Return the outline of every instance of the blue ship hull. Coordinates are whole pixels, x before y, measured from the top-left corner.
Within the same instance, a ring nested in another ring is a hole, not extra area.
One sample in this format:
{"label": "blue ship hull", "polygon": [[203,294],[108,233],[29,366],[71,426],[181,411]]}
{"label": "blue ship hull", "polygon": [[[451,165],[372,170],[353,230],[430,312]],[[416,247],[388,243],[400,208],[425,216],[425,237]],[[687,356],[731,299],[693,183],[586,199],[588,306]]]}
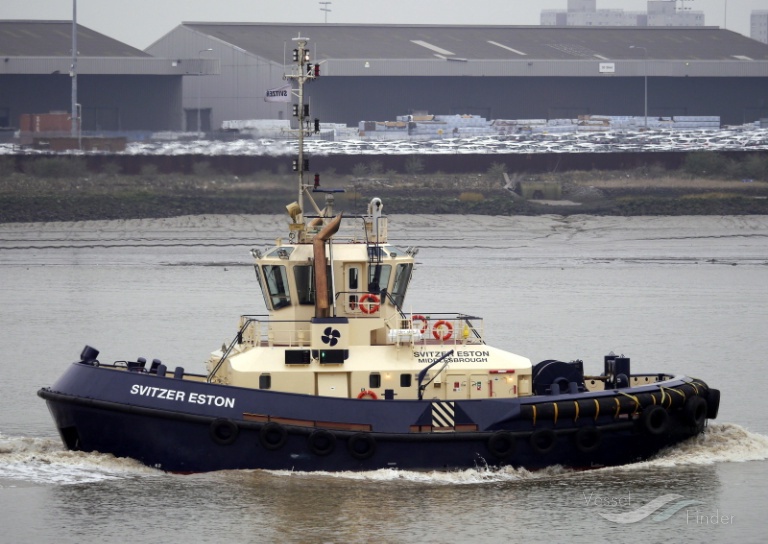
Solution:
{"label": "blue ship hull", "polygon": [[[698,380],[683,377],[657,384],[614,391],[534,396],[524,398],[444,401],[432,400],[387,400],[365,401],[274,392],[207,383],[203,377],[181,379],[80,362],[74,363],[52,387],[39,390],[38,395],[45,399],[66,447],[73,450],[96,451],[134,459],[162,470],[186,473],[233,469],[277,469],[307,471],[356,471],[392,468],[415,470],[441,470],[507,466],[537,469],[555,465],[584,468],[625,464],[648,458],[666,448],[702,432],[707,418],[716,417],[720,393]],[[435,417],[440,416],[442,424],[436,427]]]}

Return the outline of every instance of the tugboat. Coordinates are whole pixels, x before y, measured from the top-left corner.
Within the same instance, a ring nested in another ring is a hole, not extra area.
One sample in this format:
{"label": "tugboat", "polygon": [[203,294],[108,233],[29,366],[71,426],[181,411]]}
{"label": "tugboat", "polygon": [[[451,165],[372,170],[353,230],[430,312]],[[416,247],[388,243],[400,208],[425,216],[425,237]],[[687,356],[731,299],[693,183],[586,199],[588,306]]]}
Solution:
{"label": "tugboat", "polygon": [[[554,465],[583,468],[624,464],[646,459],[666,448],[703,432],[707,421],[717,417],[720,393],[699,379],[668,373],[632,373],[629,358],[612,354],[605,357],[600,375],[585,375],[583,361],[546,360],[533,365],[528,358],[487,345],[482,318],[463,314],[409,314],[403,309],[418,249],[391,246],[381,199],[373,198],[363,215],[343,216],[334,212],[334,190],[320,189],[318,177],[306,184],[303,142],[312,129],[304,103],[304,85],[319,77],[319,64],[310,64],[308,38],[297,37],[293,72],[284,77],[297,82],[298,156],[293,162],[299,178],[298,199],[286,207],[290,222],[287,242],[280,239],[264,251],[252,250],[255,272],[269,315],[242,315],[234,338],[209,356],[205,374],[187,373],[182,366],[171,370],[158,360],[99,362],[99,352],[88,345],[54,385],[37,392],[47,403],[65,447],[72,450],[97,451],[135,459],[165,471],[186,473],[232,469],[280,469],[306,471],[356,471],[381,469],[440,470],[509,466],[536,469]],[[325,195],[322,209],[315,203],[315,195]]]}

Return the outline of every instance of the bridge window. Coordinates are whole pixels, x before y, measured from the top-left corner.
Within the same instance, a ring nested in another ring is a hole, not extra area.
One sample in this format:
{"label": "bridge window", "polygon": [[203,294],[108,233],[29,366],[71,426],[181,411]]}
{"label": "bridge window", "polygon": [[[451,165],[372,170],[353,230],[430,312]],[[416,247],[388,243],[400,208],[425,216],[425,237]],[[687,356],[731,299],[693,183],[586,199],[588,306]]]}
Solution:
{"label": "bridge window", "polygon": [[397,268],[392,292],[392,296],[395,303],[398,308],[402,308],[407,288],[411,277],[413,265],[412,263],[399,264]]}
{"label": "bridge window", "polygon": [[275,310],[291,305],[286,270],[285,266],[279,265],[263,265],[263,272],[272,306]]}
{"label": "bridge window", "polygon": [[389,283],[389,279],[391,274],[391,265],[374,264],[369,266],[369,281],[368,290],[369,292],[378,293],[387,288]]}
{"label": "bridge window", "polygon": [[[306,305],[312,305],[315,303],[316,289],[315,284],[314,265],[299,265],[294,267],[294,277],[296,285],[296,294],[299,304]],[[330,287],[331,269],[329,265],[327,268],[328,288],[328,294],[329,300],[332,300]]]}

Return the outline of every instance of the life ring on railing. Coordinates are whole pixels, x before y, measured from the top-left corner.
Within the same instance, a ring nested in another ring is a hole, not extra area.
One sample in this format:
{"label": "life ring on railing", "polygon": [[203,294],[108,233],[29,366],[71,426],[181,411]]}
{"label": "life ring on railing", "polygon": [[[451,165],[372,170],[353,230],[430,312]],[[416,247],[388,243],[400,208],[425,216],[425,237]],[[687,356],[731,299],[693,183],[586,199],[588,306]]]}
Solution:
{"label": "life ring on railing", "polygon": [[357,395],[357,399],[374,400],[378,400],[378,396],[377,395],[374,391],[370,390],[361,390],[361,392]]}
{"label": "life ring on railing", "polygon": [[[450,322],[443,320],[438,320],[433,327],[432,332],[435,339],[445,341],[449,340],[452,336],[453,327]],[[446,332],[442,332],[438,330],[444,327]]]}
{"label": "life ring on railing", "polygon": [[380,307],[380,300],[378,296],[372,293],[366,293],[359,299],[358,304],[359,308],[364,312],[362,313],[371,314],[376,313]]}
{"label": "life ring on railing", "polygon": [[414,327],[419,320],[423,323],[423,326],[419,328],[420,333],[423,334],[425,333],[429,325],[428,321],[424,316],[420,315],[413,315],[411,319],[411,323]]}

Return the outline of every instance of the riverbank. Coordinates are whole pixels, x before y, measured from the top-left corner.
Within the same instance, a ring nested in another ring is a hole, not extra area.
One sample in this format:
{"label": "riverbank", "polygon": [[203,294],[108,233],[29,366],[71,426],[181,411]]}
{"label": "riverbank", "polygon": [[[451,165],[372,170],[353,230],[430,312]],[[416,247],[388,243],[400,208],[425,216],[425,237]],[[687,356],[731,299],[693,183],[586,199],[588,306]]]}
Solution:
{"label": "riverbank", "polygon": [[[375,175],[337,176],[331,172],[322,174],[322,188],[345,190],[334,195],[337,209],[360,214],[372,197],[384,199],[387,213],[514,215],[559,214],[628,215],[768,215],[768,183],[763,181],[715,179],[671,174],[661,171],[603,172],[598,171],[549,174],[529,178],[512,176],[505,178],[501,171],[472,174],[409,174],[379,173]],[[29,222],[148,218],[209,214],[264,214],[283,213],[296,194],[296,174],[275,174],[264,172],[244,177],[206,172],[185,175],[148,172],[133,176],[107,173],[54,176],[38,176],[13,172],[0,175],[0,222]],[[526,184],[538,183],[557,188],[557,199],[540,194],[524,199]],[[318,205],[323,207],[324,195],[315,194]]]}

